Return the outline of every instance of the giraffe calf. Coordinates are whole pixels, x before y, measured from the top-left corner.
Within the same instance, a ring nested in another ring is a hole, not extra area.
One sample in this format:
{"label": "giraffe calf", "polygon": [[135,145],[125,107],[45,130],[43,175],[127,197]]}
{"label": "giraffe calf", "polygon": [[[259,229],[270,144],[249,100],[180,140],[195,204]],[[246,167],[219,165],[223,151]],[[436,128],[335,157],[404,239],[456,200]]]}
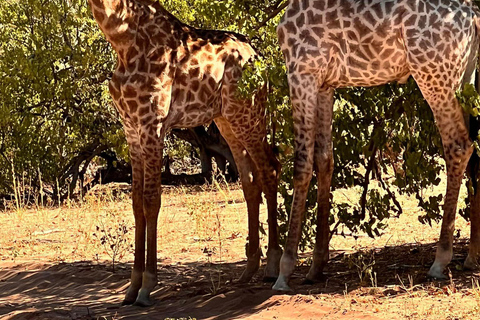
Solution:
{"label": "giraffe calf", "polygon": [[118,57],[117,67],[109,84],[110,93],[122,119],[131,157],[133,183],[132,188],[133,210],[135,218],[135,257],[130,286],[126,294],[124,304],[151,305],[150,293],[157,284],[157,220],[161,204],[161,174],[165,134],[171,129],[194,127],[214,121],[230,147],[237,165],[248,209],[249,239],[246,268],[239,281],[249,281],[259,268],[261,252],[259,242],[259,207],[263,190],[267,201],[268,211],[269,241],[265,277],[269,279],[278,277],[278,265],[282,253],[278,243],[277,211],[277,189],[280,166],[267,142],[265,106],[265,90],[260,89],[258,94],[250,99],[242,99],[237,96],[237,88],[244,64],[257,56],[245,37],[229,32],[196,29],[182,23],[162,7],[157,1],[145,0],[89,0],[93,15]]}
{"label": "giraffe calf", "polygon": [[[409,76],[413,76],[432,110],[442,138],[447,170],[447,189],[443,207],[444,215],[435,261],[428,273],[433,278],[446,278],[442,271],[451,260],[454,225],[459,190],[466,167],[473,150],[462,109],[454,94],[464,83],[474,83],[479,43],[479,13],[472,1],[448,0],[291,0],[277,30],[279,41],[286,61],[293,111],[295,147],[294,195],[285,250],[280,263],[280,274],[273,288],[277,290],[290,290],[288,283],[295,266],[308,185],[315,169],[318,182],[318,225],[312,265],[306,279],[314,282],[321,279],[323,269],[329,258],[329,194],[333,168],[332,132],[333,93],[336,88],[351,86],[375,86],[394,81],[404,82]],[[476,267],[480,248],[480,218],[475,215],[472,219],[472,234],[469,254],[465,267]],[[479,214],[480,210],[472,210],[472,214]]]}

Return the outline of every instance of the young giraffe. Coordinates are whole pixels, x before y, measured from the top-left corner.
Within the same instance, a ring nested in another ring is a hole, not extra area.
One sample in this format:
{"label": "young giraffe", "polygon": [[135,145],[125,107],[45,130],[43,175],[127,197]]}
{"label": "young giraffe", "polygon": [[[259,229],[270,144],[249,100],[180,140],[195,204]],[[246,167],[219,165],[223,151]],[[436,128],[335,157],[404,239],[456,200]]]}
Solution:
{"label": "young giraffe", "polygon": [[[237,97],[237,83],[242,73],[242,66],[257,55],[244,36],[228,32],[195,29],[182,23],[169,13],[157,1],[143,0],[89,0],[95,19],[118,56],[118,64],[109,86],[111,95],[122,118],[131,157],[133,176],[132,196],[135,221],[135,257],[130,286],[124,299],[125,304],[151,305],[150,294],[157,282],[157,244],[156,235],[158,214],[160,209],[162,156],[165,133],[172,128],[183,128],[199,126],[214,120],[231,149],[238,167],[248,210],[249,223],[249,243],[247,255],[247,267],[239,280],[248,282],[259,267],[261,251],[259,245],[259,207],[262,189],[266,196],[268,208],[269,240],[265,278],[277,278],[281,252],[277,237],[277,182],[280,171],[280,166],[266,140],[266,125],[264,104],[265,90],[252,99],[244,100]],[[145,239],[147,244],[145,261]]]}
{"label": "young giraffe", "polygon": [[[451,260],[454,225],[459,189],[466,166],[473,149],[461,107],[455,96],[455,91],[465,83],[473,83],[479,45],[479,32],[478,13],[471,1],[449,0],[291,0],[277,31],[286,62],[293,110],[295,142],[294,196],[286,246],[280,264],[280,274],[273,288],[277,290],[289,290],[288,281],[293,272],[295,265],[307,190],[314,168],[318,181],[318,213],[316,243],[314,251],[313,263],[307,276],[307,281],[319,281],[329,256],[329,197],[333,166],[333,155],[331,133],[334,88],[350,86],[375,86],[394,81],[405,82],[410,75],[414,77],[433,112],[443,142],[448,178],[443,220],[435,261],[428,274],[436,278],[444,278],[443,270]],[[479,236],[472,236],[469,255],[465,264],[468,268],[476,267],[480,244]],[[472,234],[477,234],[480,227],[478,219],[472,219]]]}

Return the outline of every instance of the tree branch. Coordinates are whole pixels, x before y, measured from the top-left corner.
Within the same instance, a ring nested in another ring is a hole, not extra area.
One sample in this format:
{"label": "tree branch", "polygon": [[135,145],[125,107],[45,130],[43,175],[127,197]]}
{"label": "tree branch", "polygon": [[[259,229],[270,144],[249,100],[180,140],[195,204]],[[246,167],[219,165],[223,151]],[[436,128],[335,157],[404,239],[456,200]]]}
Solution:
{"label": "tree branch", "polygon": [[[256,29],[259,29],[265,27],[268,23],[268,22],[274,18],[282,11],[288,6],[289,2],[290,1],[288,1],[281,5],[279,4],[281,3],[281,1],[278,1],[275,7],[276,7],[267,17],[266,19],[257,25]],[[280,5],[281,6],[278,7],[278,5]]]}

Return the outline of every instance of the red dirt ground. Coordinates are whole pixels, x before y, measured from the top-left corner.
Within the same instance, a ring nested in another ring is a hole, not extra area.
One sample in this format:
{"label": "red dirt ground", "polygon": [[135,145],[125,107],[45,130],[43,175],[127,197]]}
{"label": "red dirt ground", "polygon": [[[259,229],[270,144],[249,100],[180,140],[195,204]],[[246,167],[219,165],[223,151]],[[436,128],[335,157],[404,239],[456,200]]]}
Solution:
{"label": "red dirt ground", "polygon": [[[278,294],[270,289],[272,285],[261,282],[261,270],[250,284],[235,284],[245,265],[244,248],[246,237],[246,209],[239,190],[217,191],[207,190],[193,191],[177,190],[166,194],[160,222],[159,241],[159,283],[152,296],[156,304],[148,308],[120,305],[129,282],[132,255],[128,253],[113,274],[108,257],[92,235],[104,213],[113,211],[123,219],[132,220],[129,200],[96,204],[87,203],[79,207],[30,210],[15,213],[7,212],[1,214],[0,221],[5,228],[0,235],[0,319],[270,319],[451,319],[480,319],[480,289],[478,285],[478,273],[462,271],[461,265],[468,251],[465,239],[456,239],[454,260],[450,266],[451,280],[442,282],[430,282],[425,275],[433,259],[438,225],[431,228],[417,222],[418,210],[406,200],[403,204],[407,212],[399,219],[393,219],[385,233],[375,241],[361,234],[359,238],[334,236],[331,247],[331,260],[325,271],[325,282],[313,285],[303,285],[302,280],[308,269],[309,254],[302,255],[291,282],[295,291],[290,294]],[[468,225],[462,220],[457,221],[463,235],[468,234]],[[213,226],[217,218],[221,233]],[[262,205],[262,218],[265,222],[265,209]],[[205,252],[213,252],[209,257]]]}

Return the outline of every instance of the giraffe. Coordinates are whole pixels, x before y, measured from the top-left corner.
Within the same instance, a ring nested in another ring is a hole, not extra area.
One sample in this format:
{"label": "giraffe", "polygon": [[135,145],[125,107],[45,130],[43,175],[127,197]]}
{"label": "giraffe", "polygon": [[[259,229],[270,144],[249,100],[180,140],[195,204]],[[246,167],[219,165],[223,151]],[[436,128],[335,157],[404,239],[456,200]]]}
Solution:
{"label": "giraffe", "polygon": [[[286,245],[280,263],[280,274],[272,289],[284,291],[291,290],[288,283],[295,266],[308,185],[315,170],[318,182],[318,202],[316,242],[313,254],[313,262],[306,277],[306,282],[313,282],[321,280],[323,269],[329,258],[329,230],[328,219],[330,206],[329,197],[333,166],[332,130],[333,94],[336,88],[351,86],[375,86],[396,81],[403,84],[411,75],[415,79],[431,109],[442,138],[447,174],[447,188],[443,208],[443,220],[435,260],[428,273],[431,277],[444,279],[443,270],[452,259],[453,251],[452,247],[455,215],[460,186],[467,163],[473,150],[463,112],[454,92],[466,83],[474,83],[476,62],[479,45],[479,14],[471,0],[291,0],[277,29],[278,38],[286,62],[293,112],[295,139],[294,194]],[[469,254],[464,266],[468,268],[475,268],[480,250],[480,241],[477,236],[480,225],[476,216],[472,221],[472,234]]]}
{"label": "giraffe", "polygon": [[161,204],[161,182],[162,158],[165,134],[172,128],[191,128],[214,121],[231,149],[238,168],[248,211],[249,241],[247,251],[247,266],[239,281],[248,282],[259,268],[261,252],[259,244],[259,205],[262,200],[260,193],[264,192],[268,208],[269,241],[265,276],[266,280],[277,279],[279,262],[282,252],[278,244],[277,207],[277,184],[280,171],[280,165],[266,139],[266,123],[264,102],[266,94],[265,87],[259,89],[257,94],[250,99],[239,98],[236,92],[243,65],[256,58],[256,53],[244,36],[229,32],[197,29],[184,24],[164,9],[160,2],[149,0],[89,0],[93,15],[118,57],[117,67],[109,84],[111,96],[122,119],[132,164],[132,198],[135,221],[135,253],[130,285],[123,303],[147,306],[152,304],[150,294],[157,282],[157,220]]}

